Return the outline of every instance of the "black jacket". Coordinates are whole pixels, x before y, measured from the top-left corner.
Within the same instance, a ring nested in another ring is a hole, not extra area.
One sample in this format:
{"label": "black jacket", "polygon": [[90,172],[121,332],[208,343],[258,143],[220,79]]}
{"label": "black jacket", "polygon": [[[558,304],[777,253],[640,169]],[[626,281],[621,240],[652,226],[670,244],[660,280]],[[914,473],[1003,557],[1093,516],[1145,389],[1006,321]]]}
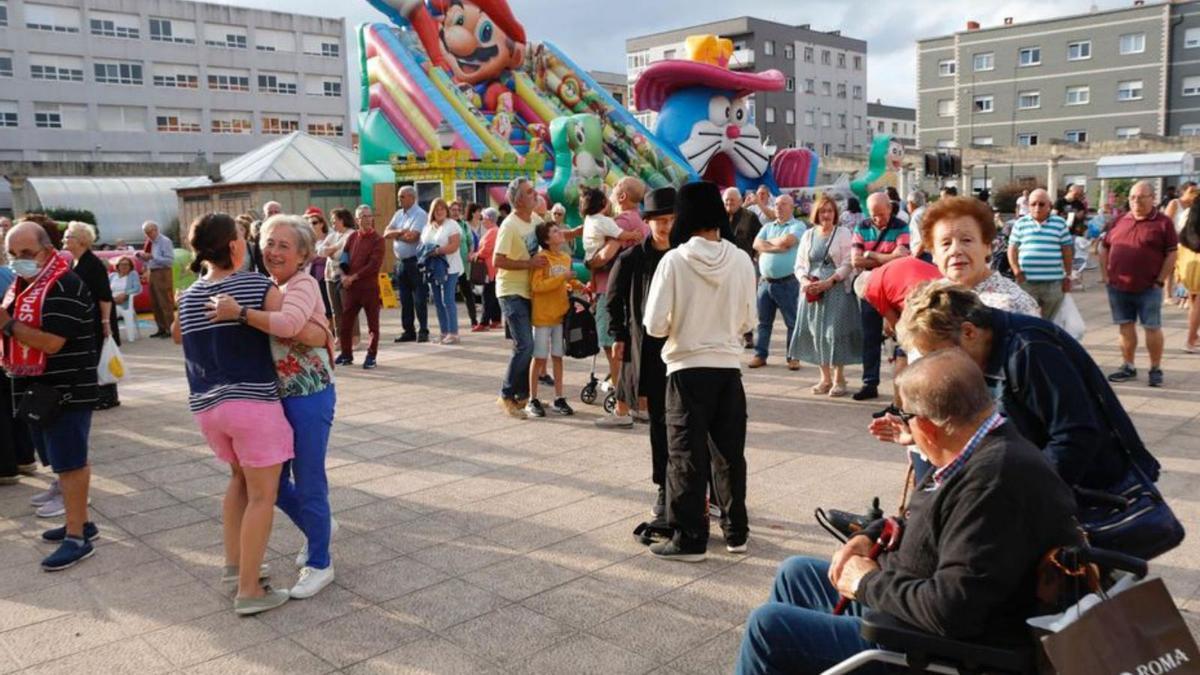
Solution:
{"label": "black jacket", "polygon": [[610,317],[609,332],[615,341],[625,342],[624,361],[627,365],[622,370],[622,386],[628,389],[634,400],[645,388],[645,377],[653,377],[665,383],[666,373],[660,354],[666,339],[646,335],[643,322],[645,302],[656,268],[666,252],[655,249],[651,238],[621,253],[617,258],[611,272],[606,300]]}
{"label": "black jacket", "polygon": [[106,265],[90,250],[86,250],[76,262],[73,270],[87,288],[95,304],[94,331],[96,342],[96,353],[98,358],[104,340],[102,329],[102,323],[106,321],[110,322],[110,331],[119,344],[119,339],[115,304],[110,307],[109,317],[101,317],[99,303],[103,301],[113,303],[113,297]]}
{"label": "black jacket", "polygon": [[753,243],[763,225],[757,215],[744,207],[740,207],[729,219],[733,237],[733,242],[750,256],[752,260],[757,260],[757,252],[753,248]]}
{"label": "black jacket", "polygon": [[[1022,438],[1013,424],[1007,422],[986,437],[960,471],[934,492],[924,489],[933,484],[930,474],[911,496],[899,550],[880,556],[881,571],[869,572],[860,583],[857,599],[868,606],[940,636],[999,644],[1013,644],[1025,638],[1024,620],[1035,613],[1036,571],[1041,557],[1053,548],[1081,542],[1074,516],[1076,506],[1070,488],[1059,479],[1038,449]],[[868,536],[876,537],[881,528],[878,522],[867,529]]]}

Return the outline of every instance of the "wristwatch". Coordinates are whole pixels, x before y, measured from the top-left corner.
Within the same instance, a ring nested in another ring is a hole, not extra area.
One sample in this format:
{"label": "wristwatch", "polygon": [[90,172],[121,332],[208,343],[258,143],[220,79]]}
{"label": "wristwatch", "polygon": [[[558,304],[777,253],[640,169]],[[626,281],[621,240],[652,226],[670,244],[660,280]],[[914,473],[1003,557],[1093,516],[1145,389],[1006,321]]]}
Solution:
{"label": "wristwatch", "polygon": [[248,320],[248,307],[242,307],[239,312],[238,319],[239,324],[246,324]]}
{"label": "wristwatch", "polygon": [[12,337],[14,333],[15,326],[17,322],[15,319],[10,318],[4,325],[0,330],[4,336],[8,337]]}

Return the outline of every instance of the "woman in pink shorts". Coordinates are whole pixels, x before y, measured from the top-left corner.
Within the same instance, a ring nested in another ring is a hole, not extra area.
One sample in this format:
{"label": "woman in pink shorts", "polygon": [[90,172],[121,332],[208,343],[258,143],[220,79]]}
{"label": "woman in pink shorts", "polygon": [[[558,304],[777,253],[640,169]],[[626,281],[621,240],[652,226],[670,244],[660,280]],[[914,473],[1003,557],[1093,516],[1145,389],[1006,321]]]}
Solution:
{"label": "woman in pink shorts", "polygon": [[[282,463],[293,458],[293,434],[280,403],[279,385],[267,335],[246,325],[245,312],[249,309],[279,310],[283,296],[268,278],[254,272],[238,271],[246,255],[246,243],[230,215],[218,213],[200,217],[192,224],[188,242],[195,256],[191,269],[202,276],[180,296],[178,317],[172,331],[175,340],[182,343],[189,386],[189,406],[216,457],[231,464],[232,476],[224,498],[223,519],[226,561],[223,579],[238,586],[233,608],[240,615],[256,614],[280,606],[289,599],[288,592],[262,584],[262,562],[271,528]],[[205,314],[208,300],[219,293],[235,297],[243,309],[238,320],[211,324]],[[322,331],[318,344],[325,343]]]}

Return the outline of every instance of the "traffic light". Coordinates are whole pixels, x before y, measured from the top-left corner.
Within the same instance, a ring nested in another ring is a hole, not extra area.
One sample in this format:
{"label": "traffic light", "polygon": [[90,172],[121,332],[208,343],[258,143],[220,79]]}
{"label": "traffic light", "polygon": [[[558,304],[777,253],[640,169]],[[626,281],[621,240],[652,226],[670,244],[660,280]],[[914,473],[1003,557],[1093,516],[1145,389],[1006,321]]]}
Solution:
{"label": "traffic light", "polygon": [[924,156],[924,173],[926,177],[935,177],[939,175],[938,155],[927,153]]}
{"label": "traffic light", "polygon": [[962,172],[962,163],[960,155],[944,152],[939,152],[935,154],[927,152],[924,156],[924,169],[926,177],[933,177],[944,178],[960,176]]}

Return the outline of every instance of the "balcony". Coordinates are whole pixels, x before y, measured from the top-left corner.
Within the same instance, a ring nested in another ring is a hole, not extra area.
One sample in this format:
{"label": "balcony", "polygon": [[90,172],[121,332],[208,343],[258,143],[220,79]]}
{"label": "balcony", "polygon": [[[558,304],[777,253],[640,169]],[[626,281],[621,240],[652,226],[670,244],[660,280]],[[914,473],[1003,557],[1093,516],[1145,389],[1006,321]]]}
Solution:
{"label": "balcony", "polygon": [[729,66],[731,70],[752,69],[755,63],[755,51],[752,49],[739,49],[733,51],[730,60]]}

